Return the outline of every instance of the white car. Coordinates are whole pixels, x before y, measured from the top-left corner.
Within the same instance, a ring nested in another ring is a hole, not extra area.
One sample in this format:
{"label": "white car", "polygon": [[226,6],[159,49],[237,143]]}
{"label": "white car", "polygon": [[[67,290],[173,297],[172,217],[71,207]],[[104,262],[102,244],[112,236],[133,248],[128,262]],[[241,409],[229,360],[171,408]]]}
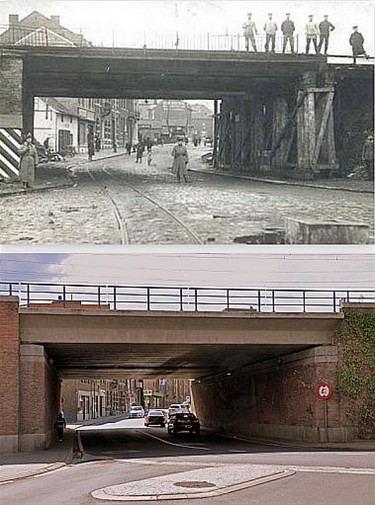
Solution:
{"label": "white car", "polygon": [[145,414],[145,412],[142,406],[132,406],[130,407],[129,416],[131,418],[143,418]]}
{"label": "white car", "polygon": [[171,416],[172,414],[179,413],[188,413],[189,411],[188,407],[186,405],[182,404],[171,404],[169,407],[168,411],[168,415]]}

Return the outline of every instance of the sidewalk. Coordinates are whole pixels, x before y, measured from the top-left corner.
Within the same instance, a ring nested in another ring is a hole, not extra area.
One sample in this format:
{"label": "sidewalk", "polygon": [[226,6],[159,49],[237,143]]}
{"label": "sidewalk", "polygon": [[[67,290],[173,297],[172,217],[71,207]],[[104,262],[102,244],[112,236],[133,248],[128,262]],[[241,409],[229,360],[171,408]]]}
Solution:
{"label": "sidewalk", "polygon": [[[73,462],[74,458],[73,446],[75,431],[82,426],[97,425],[113,422],[113,423],[128,417],[125,415],[105,417],[68,424],[64,434],[64,439],[63,443],[54,443],[49,449],[42,451],[18,453],[0,453],[0,485],[4,483],[45,473],[60,468]],[[279,447],[302,448],[309,450],[354,451],[375,451],[375,441],[360,441],[345,443],[309,443],[297,442],[275,439],[253,437],[227,436],[227,437],[256,444],[257,443]],[[91,461],[91,457],[83,457],[83,461]]]}
{"label": "sidewalk", "polygon": [[[46,190],[66,188],[67,187],[73,187],[76,183],[74,176],[71,171],[73,167],[89,163],[87,154],[82,153],[70,158],[68,158],[64,161],[44,163],[39,164],[36,169],[36,178],[35,183],[32,188],[23,188],[19,181],[0,181],[0,197],[14,195],[27,194]],[[111,150],[107,149],[94,154],[93,162],[101,159],[105,159],[125,155],[125,149],[118,149],[117,154]]]}

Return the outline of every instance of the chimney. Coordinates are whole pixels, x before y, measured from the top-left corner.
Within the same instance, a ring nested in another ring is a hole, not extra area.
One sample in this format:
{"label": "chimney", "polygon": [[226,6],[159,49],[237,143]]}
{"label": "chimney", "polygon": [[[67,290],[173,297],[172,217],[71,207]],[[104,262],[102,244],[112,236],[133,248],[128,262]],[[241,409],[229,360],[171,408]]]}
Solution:
{"label": "chimney", "polygon": [[51,21],[55,23],[58,27],[60,24],[60,16],[55,15],[51,15],[50,17]]}
{"label": "chimney", "polygon": [[11,26],[15,26],[19,24],[19,18],[18,14],[9,14],[9,25]]}

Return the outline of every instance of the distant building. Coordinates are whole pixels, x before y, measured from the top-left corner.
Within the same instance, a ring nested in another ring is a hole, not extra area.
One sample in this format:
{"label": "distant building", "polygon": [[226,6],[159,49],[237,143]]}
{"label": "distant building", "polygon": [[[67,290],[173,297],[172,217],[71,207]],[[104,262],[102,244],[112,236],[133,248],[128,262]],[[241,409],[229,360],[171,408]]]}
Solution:
{"label": "distant building", "polygon": [[186,137],[191,137],[192,133],[191,116],[191,107],[187,102],[180,100],[155,100],[151,101],[145,100],[143,101],[138,101],[138,109],[140,114],[140,118],[138,127],[139,131],[139,136],[152,139],[156,142],[175,142],[179,136]]}
{"label": "distant building", "polygon": [[202,104],[191,104],[191,123],[193,135],[203,140],[206,138],[212,138],[213,136],[214,123],[213,116],[213,111],[209,109],[206,105]]}

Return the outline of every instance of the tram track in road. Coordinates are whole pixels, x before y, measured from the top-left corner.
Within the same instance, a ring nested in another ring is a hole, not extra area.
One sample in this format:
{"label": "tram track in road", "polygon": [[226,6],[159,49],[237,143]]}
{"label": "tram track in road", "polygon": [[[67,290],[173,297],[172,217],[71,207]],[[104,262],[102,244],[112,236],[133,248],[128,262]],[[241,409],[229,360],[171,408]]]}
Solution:
{"label": "tram track in road", "polygon": [[117,225],[119,231],[120,239],[122,245],[130,245],[130,240],[125,218],[123,217],[115,200],[111,195],[107,188],[97,179],[93,175],[88,166],[86,168],[87,173],[94,183],[101,189],[102,193],[106,196],[110,203]]}
{"label": "tram track in road", "polygon": [[[130,190],[153,206],[166,215],[173,221],[180,231],[182,230],[192,240],[194,244],[204,244],[204,242],[194,230],[193,230],[174,213],[166,207],[146,193],[134,185],[124,181],[124,180],[110,172],[107,168],[102,165],[99,168],[104,175],[111,180],[115,181],[117,186],[121,186]],[[120,201],[108,187],[100,181],[100,179],[93,174],[89,167],[86,167],[88,173],[90,177],[108,199],[112,207],[122,240],[122,243],[127,245],[131,243],[131,238],[129,232],[126,218],[120,210]]]}

